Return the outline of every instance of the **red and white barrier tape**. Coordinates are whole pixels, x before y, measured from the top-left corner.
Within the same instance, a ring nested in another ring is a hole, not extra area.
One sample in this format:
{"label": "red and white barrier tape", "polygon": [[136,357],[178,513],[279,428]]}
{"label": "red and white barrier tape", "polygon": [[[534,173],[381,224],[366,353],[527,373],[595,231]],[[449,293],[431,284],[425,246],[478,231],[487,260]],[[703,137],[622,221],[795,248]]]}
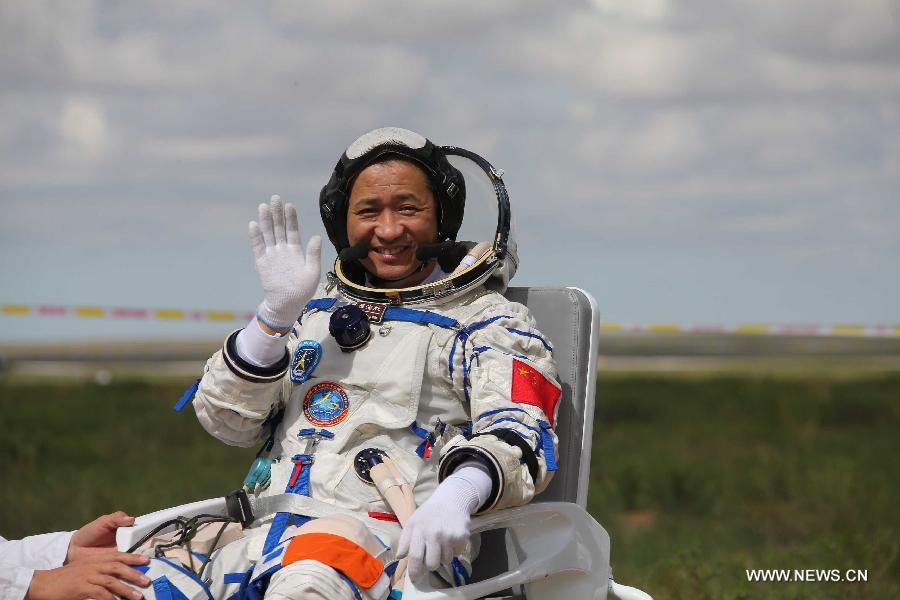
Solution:
{"label": "red and white barrier tape", "polygon": [[826,336],[847,337],[900,337],[900,325],[872,325],[850,324],[823,325],[801,324],[797,325],[743,324],[734,326],[702,324],[687,325],[673,324],[627,324],[602,322],[599,330],[604,333],[657,333],[722,334],[750,335],[799,336],[822,337]]}
{"label": "red and white barrier tape", "polygon": [[232,321],[247,322],[255,316],[253,312],[226,311],[214,310],[192,310],[157,308],[115,308],[91,306],[42,305],[2,304],[0,308],[0,314],[17,316],[77,317],[95,319],[107,318],[122,319],[155,320]]}
{"label": "red and white barrier tape", "polygon": [[[900,337],[900,325],[872,325],[850,324],[824,325],[789,325],[745,324],[733,326],[702,324],[685,325],[660,323],[656,324],[628,324],[602,321],[599,328],[602,333],[648,333],[663,334],[670,333],[805,336],[882,337]],[[21,316],[70,317],[97,319],[103,318],[176,321],[247,322],[255,316],[253,312],[210,310],[196,310],[153,308],[125,308],[89,306],[0,304],[0,315]]]}

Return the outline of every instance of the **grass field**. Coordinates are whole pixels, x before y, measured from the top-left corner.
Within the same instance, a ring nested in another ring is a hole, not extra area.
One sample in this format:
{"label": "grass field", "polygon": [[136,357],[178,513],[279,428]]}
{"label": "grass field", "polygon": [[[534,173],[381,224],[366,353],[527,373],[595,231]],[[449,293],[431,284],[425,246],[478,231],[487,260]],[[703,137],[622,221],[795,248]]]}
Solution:
{"label": "grass field", "polygon": [[[893,375],[860,380],[725,378],[705,379],[610,377],[599,386],[589,506],[593,515],[607,527],[613,539],[612,562],[616,578],[653,591],[655,598],[900,598],[900,485],[897,459],[900,452],[900,377]],[[868,569],[868,583],[748,583],[745,569]]]}
{"label": "grass field", "polygon": [[[730,375],[681,377],[664,374],[603,374],[598,390],[589,509],[612,535],[612,566],[617,580],[644,588],[656,598],[900,598],[900,468],[900,374],[834,378],[820,374],[788,378]],[[190,410],[178,416],[169,409],[190,381],[114,383],[106,387],[60,379],[50,382],[0,380],[0,469],[5,479],[0,491],[0,533],[11,538],[35,532],[74,528],[96,515],[119,508],[138,514],[197,499],[220,495],[240,485],[254,450],[224,447],[201,430]],[[867,583],[748,583],[744,569],[867,569]]]}

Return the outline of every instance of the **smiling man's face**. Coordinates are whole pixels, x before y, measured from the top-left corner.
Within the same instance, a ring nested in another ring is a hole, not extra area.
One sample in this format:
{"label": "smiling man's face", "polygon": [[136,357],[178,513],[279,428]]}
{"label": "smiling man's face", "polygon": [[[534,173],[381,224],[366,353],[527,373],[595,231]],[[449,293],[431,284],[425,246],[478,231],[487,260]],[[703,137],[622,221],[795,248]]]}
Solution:
{"label": "smiling man's face", "polygon": [[360,262],[368,272],[380,279],[385,280],[384,287],[398,288],[417,285],[429,275],[432,264],[420,269],[421,263],[415,257],[418,246],[436,243],[438,228],[436,202],[423,171],[413,163],[402,160],[389,160],[374,164],[361,171],[353,184],[350,194],[347,217],[347,236],[351,246],[361,242],[368,246],[368,255]]}

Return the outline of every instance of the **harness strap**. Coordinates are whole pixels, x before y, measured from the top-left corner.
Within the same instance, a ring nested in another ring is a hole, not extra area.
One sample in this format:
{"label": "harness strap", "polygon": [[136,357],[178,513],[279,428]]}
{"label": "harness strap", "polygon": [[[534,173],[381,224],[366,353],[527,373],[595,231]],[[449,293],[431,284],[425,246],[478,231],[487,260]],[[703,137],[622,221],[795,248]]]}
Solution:
{"label": "harness strap", "polygon": [[160,600],[189,600],[175,585],[173,585],[167,577],[161,576],[152,582],[155,597]]}
{"label": "harness strap", "polygon": [[[174,570],[184,575],[204,592],[208,600],[214,600],[207,585],[194,573],[188,570],[179,564],[169,559],[162,557],[156,557],[152,560],[160,561]],[[153,580],[155,593],[157,582],[160,582],[164,594],[168,593],[172,595],[158,595],[157,598],[163,599],[165,598],[173,600],[189,600],[174,583],[173,585],[165,575]],[[196,592],[192,592],[192,598],[196,598]]]}
{"label": "harness strap", "polygon": [[384,312],[383,320],[388,320],[409,322],[435,325],[447,329],[456,329],[460,327],[459,323],[455,319],[441,315],[432,311],[390,306]]}
{"label": "harness strap", "polygon": [[225,573],[223,576],[223,583],[228,584],[238,583],[242,583],[247,576],[247,572],[233,572],[231,573]]}
{"label": "harness strap", "polygon": [[316,309],[325,311],[329,310],[336,304],[337,300],[336,298],[317,298],[309,301],[306,306],[306,310],[311,310]]}
{"label": "harness strap", "polygon": [[433,441],[433,437],[429,431],[419,426],[417,422],[413,421],[408,428],[417,436],[423,440],[416,449],[416,452],[420,458],[430,458],[430,452]]}
{"label": "harness strap", "polygon": [[[448,329],[458,329],[460,325],[457,320],[431,311],[392,306],[387,306],[382,317],[382,321],[399,321],[433,325]],[[305,310],[314,310],[329,311],[333,309],[339,301],[335,298],[318,298],[308,302]]]}
{"label": "harness strap", "polygon": [[[294,468],[285,490],[285,494],[309,496],[309,490],[310,466],[313,461],[311,455],[300,454],[293,456]],[[267,554],[277,547],[286,528],[294,520],[294,512],[279,511],[274,518],[267,535],[263,548],[263,553]]]}
{"label": "harness strap", "polygon": [[307,496],[289,493],[285,493],[268,496],[247,496],[255,519],[254,522],[276,513],[285,512],[297,515],[304,515],[311,518],[318,518],[338,514],[348,515],[365,522],[369,521],[374,525],[380,521],[363,513],[342,509]]}
{"label": "harness strap", "polygon": [[470,574],[458,558],[454,557],[452,560],[451,565],[453,573],[454,582],[454,586],[458,587],[462,585],[467,585],[471,583],[471,578]]}
{"label": "harness strap", "polygon": [[173,407],[173,411],[177,412],[181,412],[194,396],[198,390],[202,378],[198,378],[194,384],[188,388],[178,401]]}
{"label": "harness strap", "polygon": [[544,456],[548,472],[558,470],[551,433],[552,429],[548,422],[541,420],[538,422],[541,429],[541,437]]}

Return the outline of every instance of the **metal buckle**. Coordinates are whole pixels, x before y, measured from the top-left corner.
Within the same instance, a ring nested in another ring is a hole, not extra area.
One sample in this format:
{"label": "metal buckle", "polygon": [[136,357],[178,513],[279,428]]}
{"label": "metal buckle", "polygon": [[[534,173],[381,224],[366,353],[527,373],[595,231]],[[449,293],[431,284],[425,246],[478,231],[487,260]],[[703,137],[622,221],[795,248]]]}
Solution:
{"label": "metal buckle", "polygon": [[227,514],[241,524],[242,528],[245,528],[255,520],[252,509],[247,494],[242,488],[229,494],[225,497]]}

